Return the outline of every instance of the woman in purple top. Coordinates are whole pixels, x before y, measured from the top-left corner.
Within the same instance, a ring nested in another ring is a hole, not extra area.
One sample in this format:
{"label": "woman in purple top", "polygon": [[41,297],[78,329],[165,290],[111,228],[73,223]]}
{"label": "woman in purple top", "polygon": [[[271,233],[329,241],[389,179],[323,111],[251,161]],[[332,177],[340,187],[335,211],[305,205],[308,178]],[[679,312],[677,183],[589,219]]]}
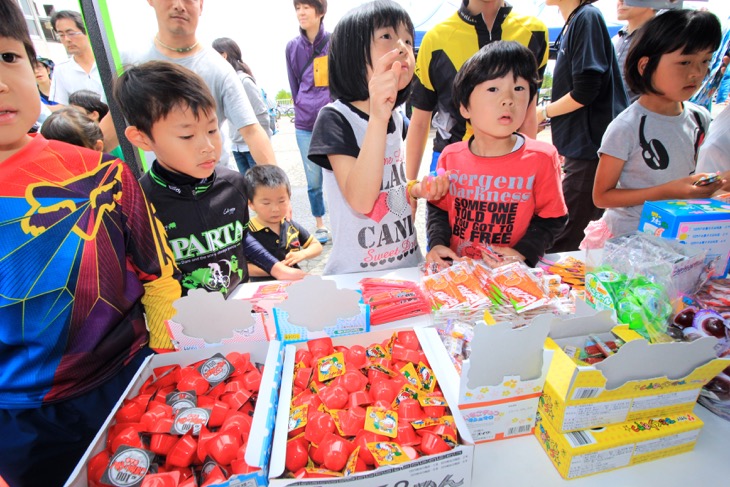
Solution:
{"label": "woman in purple top", "polygon": [[323,218],[325,211],[322,187],[322,169],[307,159],[314,123],[321,108],[330,102],[328,83],[327,56],[329,49],[329,41],[330,33],[325,31],[323,21],[327,8],[327,0],[293,0],[300,27],[300,35],[288,42],[286,49],[286,58],[288,75],[295,111],[295,119],[296,137],[306,175],[310,205],[316,226],[314,236],[322,245],[330,239],[329,230],[324,226]]}

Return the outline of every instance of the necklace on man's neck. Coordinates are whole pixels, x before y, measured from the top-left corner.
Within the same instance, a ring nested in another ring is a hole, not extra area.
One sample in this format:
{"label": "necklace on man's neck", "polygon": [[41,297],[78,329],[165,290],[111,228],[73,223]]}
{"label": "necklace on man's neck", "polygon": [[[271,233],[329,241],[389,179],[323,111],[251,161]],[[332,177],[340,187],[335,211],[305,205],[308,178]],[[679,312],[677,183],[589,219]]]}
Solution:
{"label": "necklace on man's neck", "polygon": [[179,53],[187,53],[191,51],[197,47],[199,43],[197,41],[192,45],[188,47],[182,48],[177,48],[169,46],[164,43],[160,40],[159,35],[156,35],[155,39],[163,48]]}

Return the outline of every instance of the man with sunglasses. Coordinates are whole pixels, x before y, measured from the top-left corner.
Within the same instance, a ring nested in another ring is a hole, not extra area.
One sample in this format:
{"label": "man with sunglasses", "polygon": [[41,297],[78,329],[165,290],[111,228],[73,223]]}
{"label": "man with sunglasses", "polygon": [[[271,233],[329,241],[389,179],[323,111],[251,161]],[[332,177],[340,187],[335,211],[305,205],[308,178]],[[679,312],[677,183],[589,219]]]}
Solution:
{"label": "man with sunglasses", "polygon": [[49,98],[56,103],[67,105],[69,95],[76,91],[84,89],[93,91],[100,95],[105,103],[106,99],[91,45],[81,16],[78,12],[63,10],[54,13],[51,18],[51,22],[56,33],[70,57],[67,61],[55,65]]}

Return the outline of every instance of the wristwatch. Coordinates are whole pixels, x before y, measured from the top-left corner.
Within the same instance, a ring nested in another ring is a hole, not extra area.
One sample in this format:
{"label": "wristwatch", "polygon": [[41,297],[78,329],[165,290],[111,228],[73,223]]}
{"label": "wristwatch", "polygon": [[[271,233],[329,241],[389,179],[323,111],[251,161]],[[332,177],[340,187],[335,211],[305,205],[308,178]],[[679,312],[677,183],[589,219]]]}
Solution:
{"label": "wristwatch", "polygon": [[549,120],[550,116],[549,118],[547,111],[547,106],[548,106],[547,104],[542,107],[542,113],[543,117],[545,120]]}

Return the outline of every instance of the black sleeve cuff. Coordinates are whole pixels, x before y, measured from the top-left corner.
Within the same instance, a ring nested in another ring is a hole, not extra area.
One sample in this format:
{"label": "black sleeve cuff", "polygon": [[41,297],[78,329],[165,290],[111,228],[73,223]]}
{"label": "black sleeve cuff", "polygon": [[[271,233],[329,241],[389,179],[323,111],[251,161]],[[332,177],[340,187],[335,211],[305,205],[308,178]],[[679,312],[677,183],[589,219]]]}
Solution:
{"label": "black sleeve cuff", "polygon": [[430,203],[427,203],[427,237],[429,249],[437,245],[450,246],[451,232],[451,227],[449,221],[448,212]]}
{"label": "black sleeve cuff", "polygon": [[567,223],[568,219],[567,215],[555,218],[542,218],[538,216],[533,216],[526,233],[520,241],[515,244],[513,248],[525,257],[525,263],[531,267],[535,266],[539,260],[545,253],[546,249],[550,248]]}
{"label": "black sleeve cuff", "polygon": [[260,242],[253,237],[250,233],[247,233],[243,242],[243,249],[247,260],[259,267],[269,274],[271,274],[271,270],[278,261],[271,253],[262,246]]}
{"label": "black sleeve cuff", "polygon": [[573,90],[571,92],[572,99],[585,106],[591,104],[596,98],[600,90],[602,79],[601,80],[602,75],[598,72],[590,71],[574,76]]}

